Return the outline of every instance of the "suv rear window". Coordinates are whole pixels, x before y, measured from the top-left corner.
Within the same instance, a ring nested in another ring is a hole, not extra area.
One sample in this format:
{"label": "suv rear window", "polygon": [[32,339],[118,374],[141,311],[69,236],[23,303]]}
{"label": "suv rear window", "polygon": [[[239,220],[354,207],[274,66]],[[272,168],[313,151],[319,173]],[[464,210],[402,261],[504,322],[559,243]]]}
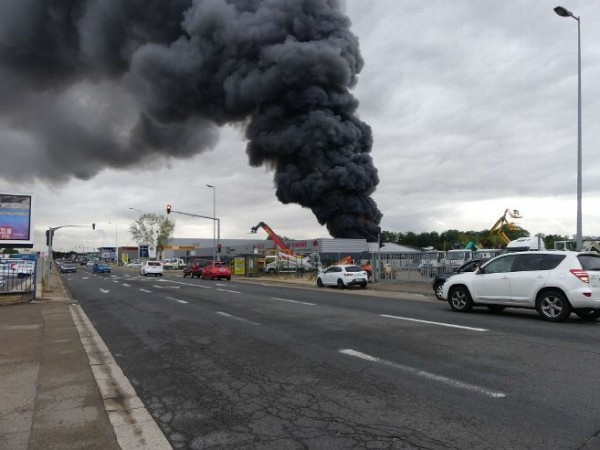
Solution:
{"label": "suv rear window", "polygon": [[578,255],[578,259],[582,266],[583,270],[600,270],[600,255]]}
{"label": "suv rear window", "polygon": [[561,261],[565,259],[566,255],[533,254],[527,254],[523,255],[518,255],[513,265],[512,272],[522,271],[552,270],[557,267]]}

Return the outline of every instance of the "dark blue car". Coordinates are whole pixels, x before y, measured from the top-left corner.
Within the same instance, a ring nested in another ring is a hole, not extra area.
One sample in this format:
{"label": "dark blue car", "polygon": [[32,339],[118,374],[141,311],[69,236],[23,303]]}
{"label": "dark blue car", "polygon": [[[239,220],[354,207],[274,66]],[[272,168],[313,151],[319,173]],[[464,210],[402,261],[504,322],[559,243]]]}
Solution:
{"label": "dark blue car", "polygon": [[95,273],[111,273],[111,269],[110,268],[107,264],[103,263],[95,263],[92,267],[92,272]]}

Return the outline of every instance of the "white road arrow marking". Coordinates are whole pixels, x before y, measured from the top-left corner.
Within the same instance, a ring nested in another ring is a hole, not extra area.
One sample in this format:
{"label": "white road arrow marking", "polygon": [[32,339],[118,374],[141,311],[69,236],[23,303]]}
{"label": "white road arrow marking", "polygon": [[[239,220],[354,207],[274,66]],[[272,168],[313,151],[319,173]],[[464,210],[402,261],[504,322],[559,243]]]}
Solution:
{"label": "white road arrow marking", "polygon": [[111,290],[100,289],[101,292],[106,294],[107,293],[111,292],[109,291]]}

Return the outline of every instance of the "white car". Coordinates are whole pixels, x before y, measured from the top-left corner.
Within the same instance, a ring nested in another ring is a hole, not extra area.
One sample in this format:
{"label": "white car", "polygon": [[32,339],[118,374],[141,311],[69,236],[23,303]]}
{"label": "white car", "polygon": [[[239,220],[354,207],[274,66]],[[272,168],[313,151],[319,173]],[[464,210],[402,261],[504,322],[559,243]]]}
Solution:
{"label": "white car", "polygon": [[474,272],[462,273],[453,276],[444,283],[441,296],[448,301],[453,311],[468,312],[475,306],[487,306],[492,312],[498,312],[507,307],[535,308],[542,319],[555,322],[567,320],[572,311],[585,320],[594,320],[600,317],[600,254],[557,251],[528,251],[501,255],[491,260]]}
{"label": "white car", "polygon": [[141,267],[143,263],[141,261],[137,260],[133,260],[127,264],[126,267],[135,268],[139,268]]}
{"label": "white car", "polygon": [[368,283],[368,273],[360,267],[355,265],[341,264],[343,265],[333,265],[320,272],[317,277],[317,284],[319,287],[328,286],[337,286],[342,289],[351,286],[357,285],[364,289]]}
{"label": "white car", "polygon": [[163,276],[163,264],[159,261],[145,261],[140,267],[140,275],[146,276],[150,274],[157,276]]}

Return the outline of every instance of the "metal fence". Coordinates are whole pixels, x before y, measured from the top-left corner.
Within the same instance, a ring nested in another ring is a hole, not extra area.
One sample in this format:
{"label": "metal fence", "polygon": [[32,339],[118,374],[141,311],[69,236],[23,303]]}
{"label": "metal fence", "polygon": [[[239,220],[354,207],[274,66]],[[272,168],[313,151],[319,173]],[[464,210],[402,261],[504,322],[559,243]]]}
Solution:
{"label": "metal fence", "polygon": [[427,283],[432,281],[438,274],[451,273],[465,262],[474,258],[491,258],[500,254],[501,250],[472,251],[452,251],[446,252],[438,251],[418,253],[374,253],[372,257],[375,281],[381,283],[423,282]]}
{"label": "metal fence", "polygon": [[35,293],[35,286],[37,263],[35,256],[31,255],[19,255],[19,257],[11,256],[4,258],[0,258],[0,294],[22,294]]}

